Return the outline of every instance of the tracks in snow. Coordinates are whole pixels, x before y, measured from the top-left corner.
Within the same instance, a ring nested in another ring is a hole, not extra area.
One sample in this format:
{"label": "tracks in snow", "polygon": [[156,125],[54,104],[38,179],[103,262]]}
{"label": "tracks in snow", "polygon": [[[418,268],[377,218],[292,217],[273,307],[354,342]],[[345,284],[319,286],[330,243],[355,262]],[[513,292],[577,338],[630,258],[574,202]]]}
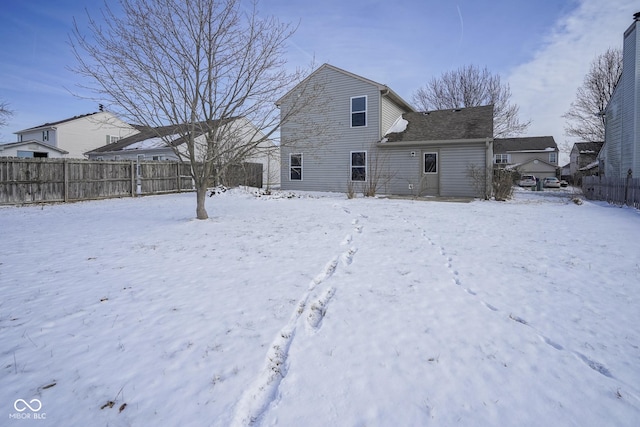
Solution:
{"label": "tracks in snow", "polygon": [[[278,388],[282,379],[287,375],[289,350],[299,328],[300,318],[304,324],[304,328],[307,334],[314,335],[321,327],[329,305],[336,292],[336,288],[330,285],[330,279],[339,267],[347,267],[353,262],[354,256],[357,252],[357,247],[352,245],[354,239],[353,234],[362,234],[364,227],[360,222],[360,218],[368,218],[361,214],[352,219],[353,232],[346,235],[339,244],[348,247],[345,251],[329,260],[324,267],[310,282],[307,289],[298,301],[295,308],[288,321],[273,340],[268,349],[264,366],[251,385],[245,392],[237,405],[231,426],[238,427],[251,425],[260,419],[269,406],[277,397]],[[342,208],[345,213],[351,215],[350,209]]]}
{"label": "tracks in snow", "polygon": [[[560,351],[569,351],[589,368],[602,375],[609,378],[615,379],[610,370],[603,364],[591,359],[578,351],[565,350],[565,347],[545,336],[533,326],[525,319],[510,312],[508,319],[532,329],[540,340],[555,350]],[[422,229],[418,224],[414,224],[417,229],[421,230],[422,236],[428,243],[432,247],[437,248],[439,253],[445,260],[445,265],[450,273],[453,285],[459,286],[468,294],[479,299],[477,293],[463,283],[458,271],[455,267],[453,257],[450,257],[445,247],[437,245],[435,241],[427,234],[426,230]],[[496,313],[500,313],[500,309],[485,301],[480,300],[481,304],[490,311]]]}

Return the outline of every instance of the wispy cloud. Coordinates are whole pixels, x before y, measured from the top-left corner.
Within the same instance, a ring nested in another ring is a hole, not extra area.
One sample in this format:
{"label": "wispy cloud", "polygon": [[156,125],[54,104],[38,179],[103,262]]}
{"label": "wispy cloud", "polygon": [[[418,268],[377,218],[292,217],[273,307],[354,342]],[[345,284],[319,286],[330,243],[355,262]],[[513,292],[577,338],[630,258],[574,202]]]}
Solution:
{"label": "wispy cloud", "polygon": [[561,117],[570,107],[571,102],[575,99],[576,90],[581,85],[593,59],[611,47],[622,47],[623,33],[632,22],[633,13],[637,11],[637,6],[626,0],[609,0],[605,7],[600,0],[582,0],[572,12],[560,18],[542,45],[533,55],[533,59],[512,69],[507,78],[512,90],[514,100],[520,107],[520,114],[523,119],[533,119],[528,135],[553,135],[559,145],[569,141],[564,134],[565,120]]}

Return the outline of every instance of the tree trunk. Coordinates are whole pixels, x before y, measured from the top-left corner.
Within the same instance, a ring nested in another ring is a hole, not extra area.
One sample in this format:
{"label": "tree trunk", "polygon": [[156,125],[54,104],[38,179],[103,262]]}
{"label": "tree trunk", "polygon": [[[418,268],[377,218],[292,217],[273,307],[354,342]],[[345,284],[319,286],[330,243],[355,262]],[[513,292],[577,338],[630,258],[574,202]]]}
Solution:
{"label": "tree trunk", "polygon": [[196,212],[197,216],[197,219],[203,220],[208,219],[208,215],[205,207],[205,203],[207,194],[207,189],[206,185],[202,186],[196,186],[197,206]]}

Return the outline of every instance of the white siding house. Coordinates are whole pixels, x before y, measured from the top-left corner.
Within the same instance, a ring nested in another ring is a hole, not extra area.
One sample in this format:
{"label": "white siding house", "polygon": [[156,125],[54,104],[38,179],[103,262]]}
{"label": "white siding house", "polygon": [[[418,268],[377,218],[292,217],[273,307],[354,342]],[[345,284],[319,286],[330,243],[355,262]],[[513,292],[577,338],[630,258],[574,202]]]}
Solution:
{"label": "white siding house", "polygon": [[640,176],[640,40],[640,12],[634,15],[634,21],[624,33],[623,46],[623,68],[621,77],[605,110],[605,144],[599,157],[603,165],[604,175],[610,177],[626,177],[630,174],[634,177]]}
{"label": "white siding house", "polygon": [[10,157],[33,158],[59,158],[64,157],[69,152],[39,141],[31,140],[28,141],[0,144],[0,157]]}
{"label": "white siding house", "polygon": [[138,132],[134,127],[124,122],[109,112],[102,111],[78,116],[22,130],[15,133],[19,142],[35,140],[68,152],[65,157],[74,158],[85,158],[84,153]]}
{"label": "white siding house", "polygon": [[[168,160],[179,161],[181,156],[183,160],[188,161],[186,148],[178,126],[165,126],[156,128],[140,128],[140,132],[107,145],[97,148],[86,153],[90,160]],[[264,140],[264,135],[258,130],[245,118],[237,118],[232,121],[233,130],[229,131],[239,140],[238,147],[242,150],[251,147],[248,153],[241,156],[243,162],[260,163],[263,167],[263,186],[274,186],[279,184],[280,172],[280,162],[279,147],[269,140]],[[199,135],[196,139],[196,146],[205,139],[203,135]],[[259,141],[252,147],[250,141]]]}

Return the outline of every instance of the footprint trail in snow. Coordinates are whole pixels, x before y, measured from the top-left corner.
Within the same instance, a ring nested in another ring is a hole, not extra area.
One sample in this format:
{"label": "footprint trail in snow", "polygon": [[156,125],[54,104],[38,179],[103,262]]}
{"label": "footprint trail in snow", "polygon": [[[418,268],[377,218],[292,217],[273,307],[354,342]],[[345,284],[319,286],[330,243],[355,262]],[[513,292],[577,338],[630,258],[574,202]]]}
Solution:
{"label": "footprint trail in snow", "polygon": [[[328,286],[318,294],[311,296],[314,291],[325,284],[333,275],[340,264],[344,267],[348,267],[353,261],[354,256],[357,252],[357,247],[351,245],[353,241],[353,234],[349,233],[341,240],[340,245],[350,247],[339,255],[332,258],[324,267],[310,282],[307,289],[298,302],[286,325],[279,332],[269,347],[264,366],[249,388],[245,392],[237,404],[233,421],[231,425],[235,427],[248,426],[259,420],[277,396],[278,387],[287,374],[289,350],[297,332],[299,320],[302,316],[306,333],[312,335],[320,329],[329,304],[336,291],[334,287]],[[361,234],[364,228],[359,219],[355,217],[351,222],[354,233]],[[350,209],[342,208],[345,214],[351,214]],[[362,218],[368,218],[364,215],[358,216]]]}

